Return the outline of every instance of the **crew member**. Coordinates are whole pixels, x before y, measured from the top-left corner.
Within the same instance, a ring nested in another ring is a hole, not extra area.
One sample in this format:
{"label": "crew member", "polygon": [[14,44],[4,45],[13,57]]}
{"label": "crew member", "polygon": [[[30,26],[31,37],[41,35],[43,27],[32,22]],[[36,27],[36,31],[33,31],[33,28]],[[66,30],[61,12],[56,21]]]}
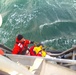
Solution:
{"label": "crew member", "polygon": [[[12,54],[22,54],[22,55],[25,55],[26,53],[27,52],[27,55],[29,53],[29,48],[28,47],[29,44],[33,44],[34,42],[24,38],[23,35],[20,34],[16,37],[16,41],[13,50],[12,50]],[[27,51],[28,51],[28,52]]]}

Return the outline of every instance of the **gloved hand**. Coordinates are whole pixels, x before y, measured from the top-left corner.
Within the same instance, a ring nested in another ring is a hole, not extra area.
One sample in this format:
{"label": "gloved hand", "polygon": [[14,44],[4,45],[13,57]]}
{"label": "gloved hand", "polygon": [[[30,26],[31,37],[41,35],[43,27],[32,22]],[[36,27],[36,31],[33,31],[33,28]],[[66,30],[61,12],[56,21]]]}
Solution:
{"label": "gloved hand", "polygon": [[30,44],[34,44],[34,41],[31,41]]}

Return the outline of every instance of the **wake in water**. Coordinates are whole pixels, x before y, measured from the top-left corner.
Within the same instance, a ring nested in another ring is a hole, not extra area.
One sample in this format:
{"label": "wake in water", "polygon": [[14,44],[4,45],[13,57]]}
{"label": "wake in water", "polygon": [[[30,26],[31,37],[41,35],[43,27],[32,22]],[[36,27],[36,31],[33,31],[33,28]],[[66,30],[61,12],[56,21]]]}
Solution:
{"label": "wake in water", "polygon": [[76,21],[70,20],[58,20],[50,23],[46,23],[39,26],[40,29],[43,29],[44,26],[49,26],[54,25],[58,23],[62,23],[69,22],[73,23],[76,22]]}

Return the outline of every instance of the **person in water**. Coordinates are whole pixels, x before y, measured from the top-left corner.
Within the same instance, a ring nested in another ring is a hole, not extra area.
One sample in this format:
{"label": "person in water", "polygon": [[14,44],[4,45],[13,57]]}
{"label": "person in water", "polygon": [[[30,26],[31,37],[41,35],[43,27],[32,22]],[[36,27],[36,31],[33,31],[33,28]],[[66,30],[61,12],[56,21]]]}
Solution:
{"label": "person in water", "polygon": [[29,49],[28,46],[29,44],[33,44],[34,42],[35,41],[31,41],[29,40],[24,38],[23,35],[19,34],[18,35],[16,38],[16,41],[14,46],[12,50],[12,54],[20,54],[24,55],[29,53]]}
{"label": "person in water", "polygon": [[30,50],[30,55],[32,56],[36,56],[45,57],[46,56],[46,52],[44,48],[42,47],[44,47],[43,44],[40,43],[36,45],[30,47],[29,52]]}

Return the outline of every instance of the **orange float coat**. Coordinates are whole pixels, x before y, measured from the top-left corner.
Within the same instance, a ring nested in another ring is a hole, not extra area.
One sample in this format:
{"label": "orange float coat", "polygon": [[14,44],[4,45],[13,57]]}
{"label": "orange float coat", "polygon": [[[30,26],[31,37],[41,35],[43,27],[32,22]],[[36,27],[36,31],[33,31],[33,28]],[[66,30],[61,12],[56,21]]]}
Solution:
{"label": "orange float coat", "polygon": [[16,42],[12,51],[12,54],[21,54],[21,53],[24,49],[24,48],[28,49],[28,44],[30,44],[30,40],[25,39],[25,41],[24,42],[20,42],[16,37]]}

